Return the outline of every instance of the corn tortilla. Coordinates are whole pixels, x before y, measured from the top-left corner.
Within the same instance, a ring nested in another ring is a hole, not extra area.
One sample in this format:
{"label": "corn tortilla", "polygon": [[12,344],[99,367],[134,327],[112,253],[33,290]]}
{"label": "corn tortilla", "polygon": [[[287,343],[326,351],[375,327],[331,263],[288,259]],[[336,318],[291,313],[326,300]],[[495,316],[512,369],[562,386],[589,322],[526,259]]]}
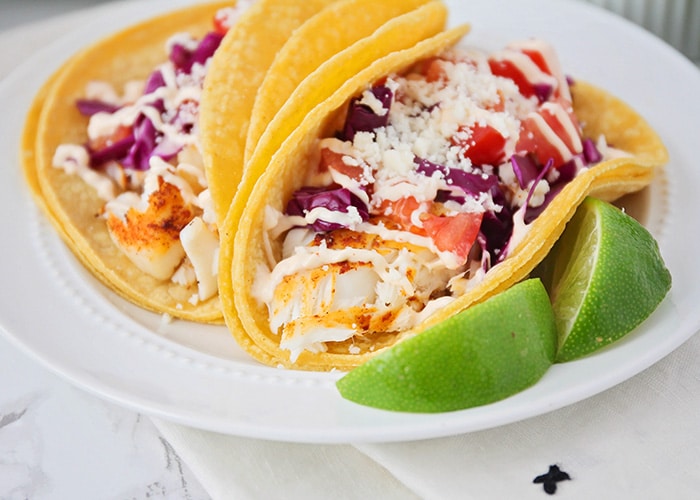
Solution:
{"label": "corn tortilla", "polygon": [[[311,109],[322,100],[311,95],[290,97],[300,83],[319,66],[354,43],[364,38],[368,49],[363,55],[375,60],[378,53],[392,51],[378,35],[371,37],[373,32],[392,19],[428,3],[436,4],[426,14],[426,23],[418,28],[425,30],[434,25],[431,19],[435,17],[436,8],[446,19],[446,8],[434,0],[388,0],[380,2],[373,0],[340,0],[325,8],[302,24],[287,40],[277,54],[257,91],[247,133],[243,162],[247,164],[265,130],[269,127],[277,132],[280,139],[274,150],[285,135],[278,130],[272,120],[283,121],[289,131],[299,124],[300,118],[277,113],[282,106],[293,104]],[[321,81],[307,81],[307,86],[326,88]],[[391,41],[407,44],[416,36],[409,36],[404,40],[396,37]],[[341,62],[337,61],[340,70],[347,69]],[[352,29],[337,29],[343,25],[352,27]],[[224,88],[218,87],[218,92],[226,92]],[[329,92],[319,92],[325,96]]]}
{"label": "corn tortilla", "polygon": [[[308,19],[335,0],[257,0],[229,31],[211,61],[200,102],[200,116],[209,117],[200,121],[201,140],[206,174],[212,197],[218,225],[222,223],[242,175],[245,145],[250,118],[257,91],[277,53],[294,31]],[[221,149],[220,144],[227,144]]]}
{"label": "corn tortilla", "polygon": [[22,156],[25,175],[35,198],[66,244],[86,268],[106,285],[126,299],[146,309],[193,321],[219,323],[223,322],[219,297],[195,304],[188,302],[194,293],[193,289],[155,279],[139,270],[113,243],[104,220],[98,216],[104,203],[95,191],[77,176],[68,174],[52,165],[53,154],[60,144],[69,143],[81,144],[87,140],[86,128],[87,118],[82,116],[75,105],[76,100],[81,98],[88,81],[106,81],[119,88],[132,79],[145,80],[155,67],[167,58],[164,49],[167,39],[182,31],[199,38],[211,29],[213,16],[219,8],[233,4],[227,2],[195,6],[165,14],[137,24],[87,47],[69,59],[38,93],[25,123],[22,141]]}
{"label": "corn tortilla", "polygon": [[[250,197],[236,199],[220,232],[222,240],[220,256],[219,285],[225,321],[238,343],[256,359],[266,364],[317,370],[328,370],[334,368],[349,368],[362,361],[352,356],[345,356],[344,361],[335,356],[330,359],[305,352],[300,355],[295,364],[289,362],[287,353],[280,350],[278,336],[269,331],[266,308],[260,306],[249,293],[258,263],[263,263],[262,240],[262,221],[265,205],[269,202],[280,208],[288,195],[298,187],[301,180],[296,167],[304,163],[317,139],[334,130],[337,110],[351,97],[371,82],[390,72],[398,71],[416,60],[436,54],[457,42],[470,28],[466,24],[440,33],[409,48],[393,52],[379,59],[346,80],[332,81],[338,87],[327,99],[310,111],[298,127],[294,129],[274,155],[264,173],[257,179],[250,179],[249,187],[244,187],[245,179],[239,188],[239,195],[247,188]],[[333,77],[322,75],[311,75],[320,80]],[[233,217],[234,209],[240,212],[240,217]]]}

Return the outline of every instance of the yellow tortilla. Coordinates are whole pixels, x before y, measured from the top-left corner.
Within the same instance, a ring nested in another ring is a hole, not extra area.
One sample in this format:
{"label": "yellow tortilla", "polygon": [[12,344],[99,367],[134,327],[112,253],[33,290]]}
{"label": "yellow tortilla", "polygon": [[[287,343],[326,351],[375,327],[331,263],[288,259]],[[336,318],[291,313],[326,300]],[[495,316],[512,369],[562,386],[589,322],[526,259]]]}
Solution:
{"label": "yellow tortilla", "polygon": [[[330,93],[326,84],[315,80],[306,80],[306,90],[289,99],[290,95],[305,78],[322,64],[334,62],[339,71],[350,72],[353,65],[362,68],[381,55],[393,51],[391,44],[400,43],[403,48],[418,39],[415,33],[405,37],[395,37],[387,42],[380,32],[390,30],[391,26],[381,26],[405,21],[391,20],[430,2],[435,5],[412,15],[425,16],[426,23],[418,28],[422,31],[430,30],[436,23],[431,21],[441,15],[443,25],[447,14],[445,7],[434,0],[340,0],[325,8],[302,24],[289,38],[277,54],[258,90],[254,102],[247,133],[244,160],[248,163],[266,129],[274,130],[273,144],[265,148],[274,152],[291,130],[297,126],[303,117],[302,113],[278,113],[283,106],[293,106],[307,111],[311,109]],[[331,58],[362,38],[367,50],[355,47],[353,54],[361,55],[368,63],[362,64],[356,59],[347,61]],[[218,92],[225,92],[229,89],[217,87]],[[283,125],[287,127],[285,131],[278,129]],[[344,25],[351,29],[338,29]]]}
{"label": "yellow tortilla", "polygon": [[165,43],[174,33],[185,32],[199,38],[212,29],[212,19],[217,10],[233,2],[189,7],[142,22],[84,49],[69,60],[40,91],[28,116],[23,133],[22,154],[26,178],[36,198],[67,245],[87,268],[107,286],[128,300],[150,310],[189,320],[204,322],[222,322],[221,306],[218,297],[193,305],[188,301],[197,290],[157,280],[143,273],[112,243],[104,220],[97,217],[104,203],[93,189],[80,179],[52,166],[52,159],[57,146],[64,143],[80,144],[86,141],[87,118],[81,115],[74,104],[82,96],[87,83],[92,80],[107,81],[119,89],[129,80],[146,79],[156,66],[166,60]]}
{"label": "yellow tortilla", "polygon": [[[221,290],[225,318],[238,342],[256,359],[270,365],[309,370],[351,369],[392,345],[505,289],[526,277],[547,254],[584,197],[590,194],[610,199],[638,190],[649,183],[654,176],[656,168],[667,161],[667,153],[658,136],[638,114],[623,102],[588,84],[580,82],[573,87],[575,112],[584,125],[584,136],[595,137],[603,133],[611,145],[629,152],[632,156],[603,162],[587,170],[566,186],[547,208],[530,226],[528,234],[503,262],[489,270],[483,282],[411,330],[400,333],[381,334],[363,344],[362,339],[328,344],[328,351],[319,353],[304,351],[292,362],[287,351],[280,349],[278,335],[270,330],[267,308],[257,302],[250,292],[259,266],[265,265],[264,208],[268,204],[281,211],[294,190],[300,188],[303,177],[297,169],[307,164],[319,138],[326,137],[336,129],[344,103],[368,84],[387,74],[395,72],[420,59],[436,53],[457,41],[461,34],[449,30],[408,50],[395,52],[377,61],[356,76],[340,85],[335,93],[310,113],[298,128],[293,131],[272,158],[270,164],[253,189],[234,233],[228,223],[222,241],[222,281],[227,283]],[[359,350],[358,354],[349,354],[350,341]]]}
{"label": "yellow tortilla", "polygon": [[[416,60],[436,54],[457,42],[470,28],[464,25],[440,33],[409,48],[391,53],[379,59],[346,80],[329,80],[328,84],[338,86],[331,96],[310,111],[299,126],[289,135],[270,161],[269,165],[259,180],[249,179],[248,187],[245,178],[239,187],[239,194],[247,190],[250,198],[237,197],[220,232],[222,245],[220,255],[219,285],[225,321],[238,343],[255,358],[266,364],[292,366],[307,369],[323,370],[355,366],[350,355],[345,363],[336,364],[336,359],[321,358],[306,352],[302,353],[295,364],[289,363],[288,354],[280,349],[278,337],[269,330],[267,311],[249,294],[258,264],[264,263],[262,224],[265,206],[268,202],[280,208],[289,195],[299,186],[302,179],[296,168],[307,163],[306,158],[311,152],[316,140],[334,129],[335,112],[352,96],[385,74],[400,70]],[[323,82],[323,75],[311,75]],[[232,213],[241,213],[241,217],[231,217]]]}
{"label": "yellow tortilla", "polygon": [[[324,62],[310,76],[299,83],[290,96],[271,118],[265,130],[257,140],[251,156],[246,162],[242,180],[235,195],[227,217],[235,224],[247,202],[248,196],[257,178],[264,172],[272,157],[284,141],[301,123],[309,112],[335,92],[339,82],[349,80],[383,55],[412,47],[424,39],[431,37],[443,30],[447,16],[447,10],[441,2],[433,1],[391,19],[370,35],[356,42],[347,50],[343,50]],[[325,32],[319,32],[314,25],[312,30],[303,32],[309,40],[325,39]],[[274,80],[287,73],[281,65],[272,76]],[[270,110],[270,103],[265,101],[261,108],[261,115],[268,116],[272,113],[262,111],[262,109]],[[363,0],[353,0],[352,6],[358,8]],[[219,143],[219,149],[226,149],[226,143]],[[266,99],[266,95],[258,95],[258,100]],[[384,14],[391,13],[388,8]]]}
{"label": "yellow tortilla", "polygon": [[[368,80],[359,76],[381,55],[415,46],[412,50],[415,54],[436,52],[467,32],[467,27],[460,27],[426,45],[419,42],[443,30],[447,12],[441,2],[430,2],[387,22],[370,35],[364,38],[327,60],[300,83],[272,120],[259,140],[250,160],[245,165],[245,169],[224,222],[219,228],[222,240],[232,239],[238,228],[240,216],[248,202],[250,194],[257,180],[267,167],[272,157],[288,135],[301,136],[296,130],[309,113],[336,91],[341,82],[350,81],[352,89],[358,89]],[[222,245],[219,257],[219,287],[232,293],[221,294],[222,307],[232,313],[223,315],[230,329],[235,332],[242,329],[234,311],[233,292],[234,284],[231,280],[230,269],[234,251],[234,245]],[[212,142],[211,146],[222,158],[230,155],[230,149],[238,146],[230,144],[225,136],[204,139]],[[314,30],[306,30],[304,25],[299,31],[307,38],[313,39],[320,34],[315,30],[317,19],[311,19]],[[235,114],[232,109],[220,108],[217,115],[206,115],[207,121]],[[337,9],[326,12],[321,12],[315,17],[325,19],[329,12],[335,17]],[[375,65],[369,74],[379,74]],[[237,336],[239,341],[245,342],[245,335]],[[215,126],[210,124],[205,130],[211,131]],[[293,59],[290,52],[287,61],[292,63]],[[386,15],[389,10],[376,13]],[[293,39],[294,46],[301,42]],[[285,69],[279,65],[280,73]],[[359,2],[352,1],[357,7]]]}
{"label": "yellow tortilla", "polygon": [[[200,103],[200,116],[208,118],[200,120],[201,143],[207,178],[219,226],[221,226],[242,174],[246,137],[256,93],[276,55],[298,26],[335,0],[257,0],[229,31],[211,61]],[[220,144],[227,144],[221,149]]]}

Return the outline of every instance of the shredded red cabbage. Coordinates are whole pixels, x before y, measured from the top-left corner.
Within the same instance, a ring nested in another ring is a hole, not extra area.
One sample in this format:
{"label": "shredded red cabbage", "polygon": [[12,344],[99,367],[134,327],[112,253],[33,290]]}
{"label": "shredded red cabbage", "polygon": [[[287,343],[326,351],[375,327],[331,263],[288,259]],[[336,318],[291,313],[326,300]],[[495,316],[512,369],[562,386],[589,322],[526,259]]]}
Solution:
{"label": "shredded red cabbage", "polygon": [[506,255],[504,251],[511,237],[513,229],[513,211],[508,205],[505,195],[499,188],[492,193],[494,204],[502,208],[498,211],[486,211],[483,216],[480,228],[480,235],[483,239],[482,249],[486,250],[489,254],[489,262],[494,263],[499,262],[504,259]]}
{"label": "shredded red cabbage", "polygon": [[552,85],[545,83],[534,83],[533,86],[533,91],[539,102],[541,103],[545,102],[549,100],[554,90]]}
{"label": "shredded red cabbage", "polygon": [[150,119],[144,115],[140,115],[135,124],[133,130],[134,142],[127,154],[123,159],[122,164],[125,168],[131,168],[144,171],[150,169],[150,157],[157,156],[167,161],[176,155],[181,148],[180,146],[166,141],[162,141],[162,134],[158,132]]}
{"label": "shredded red cabbage", "polygon": [[151,120],[146,117],[141,115],[133,127],[134,143],[123,160],[122,166],[144,171],[149,169],[149,159],[153,150],[156,146],[157,133],[156,129]]}
{"label": "shredded red cabbage", "polygon": [[521,189],[525,189],[532,181],[538,177],[541,167],[537,162],[534,156],[530,154],[517,154],[510,157],[510,162]]}
{"label": "shredded red cabbage", "polygon": [[603,157],[599,150],[597,148],[594,142],[589,138],[584,139],[582,144],[583,148],[583,156],[585,160],[586,164],[590,164],[597,163],[601,161]]}
{"label": "shredded red cabbage", "polygon": [[118,105],[111,104],[100,100],[92,99],[76,99],[76,106],[80,113],[85,116],[91,116],[99,112],[113,113],[119,109]]}
{"label": "shredded red cabbage", "polygon": [[[369,216],[368,208],[362,200],[346,188],[338,187],[334,188],[320,187],[303,187],[295,192],[287,205],[285,212],[287,215],[302,216],[315,208],[321,207],[335,212],[348,213],[350,205],[355,207],[359,213],[363,221],[368,220]],[[325,221],[318,218],[315,222],[309,225],[314,231],[321,232],[330,231],[342,228],[347,226],[338,223]]]}
{"label": "shredded red cabbage", "polygon": [[389,116],[388,109],[389,111],[393,97],[393,93],[387,86],[381,85],[370,88],[373,95],[381,102],[384,109],[388,111],[381,115],[377,115],[372,109],[365,105],[359,103],[360,98],[354,98],[351,102],[349,106],[342,135],[343,140],[352,141],[357,132],[370,132],[376,129],[387,125]]}
{"label": "shredded red cabbage", "polygon": [[498,188],[498,178],[493,174],[467,172],[460,169],[451,169],[445,166],[431,162],[421,158],[416,157],[413,162],[417,164],[416,171],[428,177],[430,177],[439,171],[450,184],[461,189],[465,194],[476,197],[481,193],[490,192]]}
{"label": "shredded red cabbage", "polygon": [[[491,264],[503,259],[505,255],[503,251],[506,247],[512,233],[513,225],[513,213],[508,206],[506,198],[499,184],[498,177],[491,174],[466,172],[459,169],[450,169],[445,166],[437,164],[421,158],[415,158],[414,162],[418,165],[417,172],[430,177],[436,172],[440,172],[451,184],[460,189],[468,196],[477,196],[481,193],[490,193],[495,205],[502,207],[499,211],[486,211],[483,216],[477,241],[483,252],[482,265],[487,267]],[[438,192],[438,201],[449,199],[464,202],[452,193],[447,196]]]}
{"label": "shredded red cabbage", "polygon": [[210,32],[200,41],[195,50],[191,51],[182,45],[177,43],[172,46],[169,58],[174,65],[176,70],[188,74],[191,72],[192,66],[196,63],[203,65],[208,58],[212,56],[220,44],[223,37],[220,33]]}
{"label": "shredded red cabbage", "polygon": [[123,159],[128,153],[134,144],[135,139],[132,133],[130,135],[110,145],[99,150],[89,150],[90,160],[90,167],[95,168],[109,161],[118,161]]}
{"label": "shredded red cabbage", "polygon": [[164,78],[160,70],[157,70],[152,73],[146,81],[144,88],[143,94],[145,95],[149,94],[153,92],[159,88],[166,85]]}

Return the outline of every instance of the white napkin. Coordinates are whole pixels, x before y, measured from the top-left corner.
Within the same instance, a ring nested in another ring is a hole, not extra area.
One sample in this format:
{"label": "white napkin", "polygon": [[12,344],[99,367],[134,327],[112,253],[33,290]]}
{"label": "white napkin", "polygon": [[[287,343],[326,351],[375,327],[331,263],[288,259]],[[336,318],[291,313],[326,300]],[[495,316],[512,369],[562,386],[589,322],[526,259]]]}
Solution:
{"label": "white napkin", "polygon": [[292,444],[221,435],[154,419],[156,426],[214,499],[363,499],[367,498],[484,499],[548,499],[542,484],[532,482],[534,478],[547,472],[550,465],[557,465],[572,478],[558,483],[557,495],[569,499],[683,499],[698,498],[700,490],[700,336],[695,335],[675,352],[637,376],[597,396],[542,416],[498,428],[453,437],[403,443],[336,445]]}

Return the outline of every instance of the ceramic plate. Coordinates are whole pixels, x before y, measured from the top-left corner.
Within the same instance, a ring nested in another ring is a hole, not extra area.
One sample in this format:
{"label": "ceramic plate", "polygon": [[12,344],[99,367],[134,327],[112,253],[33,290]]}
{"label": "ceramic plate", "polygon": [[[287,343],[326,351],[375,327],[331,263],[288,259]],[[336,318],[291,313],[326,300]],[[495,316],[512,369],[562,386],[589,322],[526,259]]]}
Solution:
{"label": "ceramic plate", "polygon": [[200,428],[238,435],[298,442],[356,442],[408,440],[444,436],[494,427],[548,412],[599,393],[649,367],[688,339],[700,326],[700,283],[694,270],[700,251],[700,236],[696,230],[700,215],[696,192],[700,187],[697,151],[700,126],[700,72],[691,62],[645,31],[602,10],[580,2],[557,0],[484,0],[450,1],[450,24],[469,21],[474,27],[466,42],[491,50],[522,37],[541,37],[553,43],[568,74],[603,87],[627,101],[653,124],[669,148],[671,159],[664,176],[634,200],[632,210],[654,232],[674,279],[672,292],[647,322],[614,346],[582,360],[554,366],[536,386],[501,402],[473,409],[436,415],[401,414],[360,407],[342,399],[333,387],[338,374],[287,371],[258,365],[239,349],[224,327],[201,326],[183,322],[167,323],[122,301],[85,272],[61,243],[30,198],[17,157],[21,125],[32,98],[42,81],[71,53],[108,32],[173,6],[173,1],[117,3],[101,10],[101,14],[35,54],[0,83],[0,104],[4,115],[0,125],[0,140],[4,178],[0,190],[3,242],[0,263],[0,328],[11,341],[67,380],[93,393],[143,413]]}

